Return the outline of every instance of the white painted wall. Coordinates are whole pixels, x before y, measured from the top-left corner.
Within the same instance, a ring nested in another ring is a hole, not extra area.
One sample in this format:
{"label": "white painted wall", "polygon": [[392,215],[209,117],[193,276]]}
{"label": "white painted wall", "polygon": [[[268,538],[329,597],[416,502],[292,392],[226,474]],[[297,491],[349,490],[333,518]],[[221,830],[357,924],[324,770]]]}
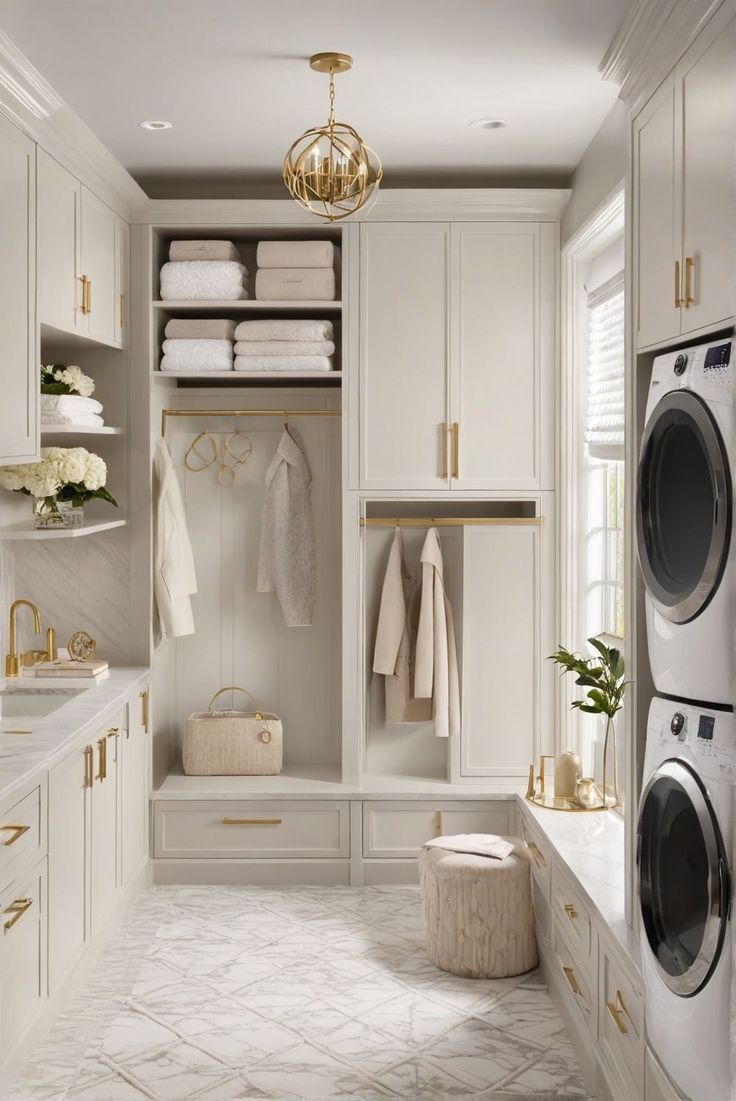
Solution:
{"label": "white painted wall", "polygon": [[585,152],[573,175],[572,184],[572,195],[563,216],[561,227],[561,245],[565,244],[623,179],[627,171],[628,155],[628,115],[626,107],[621,100],[617,100]]}

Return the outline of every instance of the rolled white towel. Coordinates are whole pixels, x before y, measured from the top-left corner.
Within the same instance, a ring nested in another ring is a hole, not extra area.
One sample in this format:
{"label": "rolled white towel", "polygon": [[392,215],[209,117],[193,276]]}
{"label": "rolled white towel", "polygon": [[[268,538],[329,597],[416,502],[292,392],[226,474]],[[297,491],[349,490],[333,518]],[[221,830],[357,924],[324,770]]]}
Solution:
{"label": "rolled white towel", "polygon": [[200,300],[214,301],[243,299],[248,297],[245,285],[247,270],[243,265],[234,261],[183,261],[165,263],[161,270],[161,299],[169,301]]}
{"label": "rolled white towel", "polygon": [[47,411],[41,410],[41,427],[66,426],[66,425],[82,427],[104,427],[104,420],[100,415],[92,413],[86,413],[66,414],[54,411]]}
{"label": "rolled white towel", "polygon": [[95,399],[72,394],[55,395],[49,394],[40,394],[40,407],[42,411],[53,411],[61,413],[78,414],[101,414],[103,410],[102,404]]}
{"label": "rolled white towel", "polygon": [[226,363],[209,361],[201,363],[180,360],[177,356],[169,354],[162,357],[159,368],[162,373],[184,373],[189,372],[198,373],[233,371],[233,360]]}
{"label": "rolled white towel", "polygon": [[298,319],[267,319],[246,320],[239,323],[235,330],[235,339],[240,342],[251,341],[330,341],[334,339],[334,327],[332,321],[326,320]]}
{"label": "rolled white towel", "polygon": [[255,297],[259,300],[335,300],[335,271],[331,268],[261,268],[256,272]]}
{"label": "rolled white towel", "polygon": [[289,241],[262,241],[258,244],[256,258],[258,268],[333,268],[335,259],[335,249],[332,241],[322,240],[308,240],[302,241],[293,240]]}
{"label": "rolled white towel", "polygon": [[240,254],[233,242],[221,240],[180,240],[171,242],[169,250],[169,260],[177,262],[197,260],[216,261],[241,260]]}
{"label": "rolled white towel", "polygon": [[249,356],[331,356],[335,353],[335,344],[331,341],[286,341],[274,340],[272,341],[240,341],[235,344],[234,350],[236,355]]}
{"label": "rolled white towel", "polygon": [[162,350],[170,368],[176,363],[179,369],[228,370],[232,368],[233,358],[233,346],[230,340],[214,339],[164,339]]}
{"label": "rolled white towel", "polygon": [[235,371],[295,371],[331,371],[333,366],[330,358],[326,356],[267,356],[237,355],[234,360]]}

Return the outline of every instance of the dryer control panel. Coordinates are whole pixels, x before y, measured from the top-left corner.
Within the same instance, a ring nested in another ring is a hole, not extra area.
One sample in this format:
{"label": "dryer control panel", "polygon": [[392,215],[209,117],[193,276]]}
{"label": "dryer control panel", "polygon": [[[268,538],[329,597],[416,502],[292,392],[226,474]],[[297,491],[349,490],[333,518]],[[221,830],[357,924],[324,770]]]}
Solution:
{"label": "dryer control panel", "polygon": [[709,779],[736,779],[736,721],[732,711],[710,709],[682,702],[655,697],[650,706],[647,733],[647,757],[656,752],[660,757],[662,748],[670,746],[675,754],[679,748],[686,747],[698,763],[699,771]]}
{"label": "dryer control panel", "polygon": [[692,390],[709,403],[734,405],[736,401],[736,340],[726,339],[669,353],[656,357],[653,367],[646,412],[647,419],[658,401],[668,392],[684,388]]}

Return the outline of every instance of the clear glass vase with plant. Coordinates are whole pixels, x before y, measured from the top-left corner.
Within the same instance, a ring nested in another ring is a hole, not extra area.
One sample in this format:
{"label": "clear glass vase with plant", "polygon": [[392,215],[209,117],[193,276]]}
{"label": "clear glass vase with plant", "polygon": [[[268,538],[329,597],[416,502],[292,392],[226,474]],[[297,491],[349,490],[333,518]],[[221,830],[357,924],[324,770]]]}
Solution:
{"label": "clear glass vase with plant", "polygon": [[[587,641],[596,652],[594,656],[587,658],[561,646],[549,658],[561,667],[561,675],[572,672],[576,677],[575,684],[588,689],[584,699],[572,701],[571,708],[593,715],[605,715],[606,719],[603,754],[603,773],[600,797],[602,806],[616,807],[621,804],[618,782],[618,771],[616,747],[615,715],[621,710],[627,686],[631,682],[625,681],[625,665],[623,656],[618,648],[606,646],[599,638],[591,637]],[[608,764],[610,756],[613,763],[612,798],[608,797]]]}

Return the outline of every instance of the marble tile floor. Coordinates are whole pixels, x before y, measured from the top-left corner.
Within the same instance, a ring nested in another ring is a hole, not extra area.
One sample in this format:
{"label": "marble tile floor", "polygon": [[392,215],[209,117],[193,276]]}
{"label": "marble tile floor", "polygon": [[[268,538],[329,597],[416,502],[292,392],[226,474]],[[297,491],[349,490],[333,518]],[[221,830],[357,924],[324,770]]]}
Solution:
{"label": "marble tile floor", "polygon": [[562,1022],[538,971],[508,980],[478,981],[460,979],[436,970],[424,956],[420,896],[413,887],[329,888],[153,887],[144,891],[85,981],[20,1073],[4,1101],[274,1101],[405,1098],[414,1101],[489,1099],[493,1101],[579,1101],[588,1095]]}

